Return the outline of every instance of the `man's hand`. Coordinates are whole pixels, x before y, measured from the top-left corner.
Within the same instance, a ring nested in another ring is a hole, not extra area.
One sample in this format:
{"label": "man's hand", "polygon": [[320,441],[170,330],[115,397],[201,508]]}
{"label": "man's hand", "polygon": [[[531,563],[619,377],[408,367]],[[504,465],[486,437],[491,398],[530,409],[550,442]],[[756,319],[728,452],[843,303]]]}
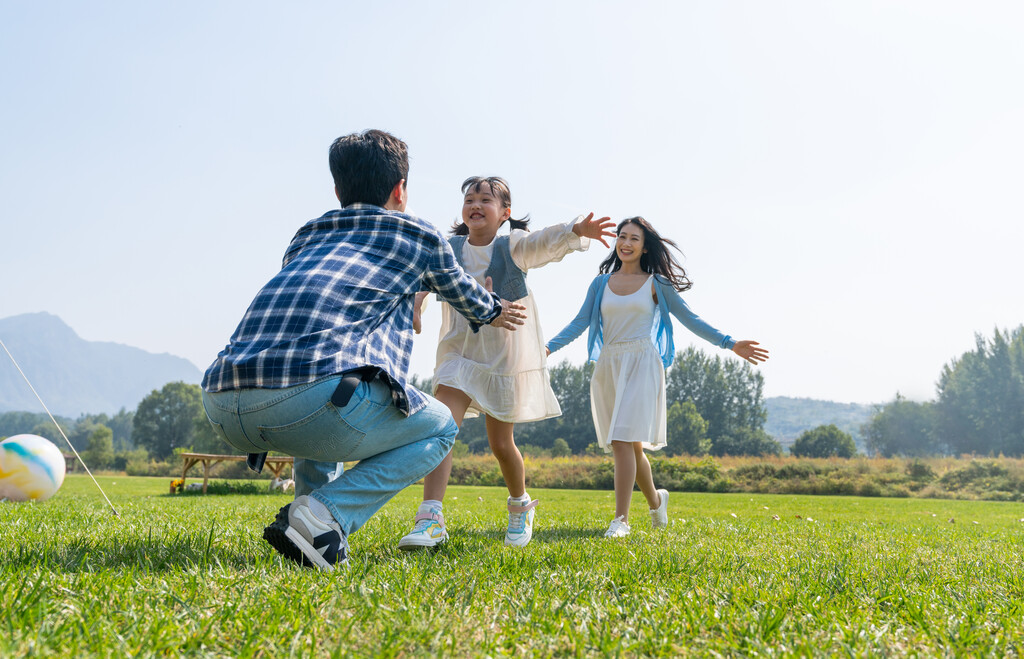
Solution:
{"label": "man's hand", "polygon": [[521,304],[503,299],[501,301],[502,313],[489,323],[493,327],[502,328],[508,330],[513,331],[519,326],[523,325],[526,318],[525,310],[525,306]]}
{"label": "man's hand", "polygon": [[425,309],[429,292],[423,291],[415,294],[413,322],[413,331],[417,334],[421,333],[422,327],[421,317],[423,312]]}
{"label": "man's hand", "polygon": [[[500,302],[502,307],[502,313],[489,323],[493,327],[514,331],[518,325],[523,325],[526,317],[525,310],[525,306],[521,304],[502,299]],[[493,283],[491,277],[486,277],[484,286],[488,292],[493,292]]]}
{"label": "man's hand", "polygon": [[603,217],[594,221],[594,214],[590,213],[582,221],[578,222],[572,227],[572,231],[578,236],[598,240],[606,247],[610,245],[605,241],[605,237],[615,238],[616,234],[611,229],[615,227],[615,223],[608,217]]}
{"label": "man's hand", "polygon": [[758,362],[763,362],[768,360],[769,357],[768,350],[758,347],[759,343],[755,341],[746,340],[736,342],[732,351],[753,365],[758,365]]}

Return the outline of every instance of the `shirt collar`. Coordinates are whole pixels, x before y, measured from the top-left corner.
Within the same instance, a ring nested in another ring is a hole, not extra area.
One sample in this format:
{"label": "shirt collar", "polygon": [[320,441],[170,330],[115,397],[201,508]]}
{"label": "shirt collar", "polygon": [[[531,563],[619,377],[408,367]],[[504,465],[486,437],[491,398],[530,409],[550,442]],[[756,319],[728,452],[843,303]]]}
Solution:
{"label": "shirt collar", "polygon": [[342,206],[342,210],[353,210],[372,209],[376,210],[387,211],[383,207],[368,203],[360,202],[355,202],[343,207]]}

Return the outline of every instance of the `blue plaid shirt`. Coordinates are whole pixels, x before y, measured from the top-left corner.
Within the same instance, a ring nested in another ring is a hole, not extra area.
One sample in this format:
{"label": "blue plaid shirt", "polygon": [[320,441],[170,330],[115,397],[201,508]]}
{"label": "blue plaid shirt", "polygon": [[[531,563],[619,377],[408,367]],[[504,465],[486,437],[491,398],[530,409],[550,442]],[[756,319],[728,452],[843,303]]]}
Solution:
{"label": "blue plaid shirt", "polygon": [[361,367],[379,367],[390,376],[395,403],[409,415],[419,410],[428,402],[422,393],[407,384],[415,293],[422,290],[433,291],[469,320],[474,330],[494,319],[502,311],[497,296],[488,292],[458,265],[449,243],[435,227],[419,218],[367,204],[353,204],[306,223],[295,235],[284,257],[282,270],[266,284],[253,300],[227,345],[206,372],[202,386],[208,392],[248,388],[281,388],[306,383]]}

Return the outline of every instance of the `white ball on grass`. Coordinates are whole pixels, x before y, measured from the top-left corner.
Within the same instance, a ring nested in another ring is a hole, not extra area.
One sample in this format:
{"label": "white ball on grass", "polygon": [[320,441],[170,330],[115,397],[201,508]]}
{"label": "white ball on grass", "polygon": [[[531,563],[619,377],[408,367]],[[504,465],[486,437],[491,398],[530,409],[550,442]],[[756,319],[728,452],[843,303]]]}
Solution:
{"label": "white ball on grass", "polygon": [[51,442],[43,437],[27,434],[21,434],[6,439],[0,442],[0,500],[21,501],[33,500],[42,501],[54,495],[62,485],[65,475],[65,460],[60,450]]}

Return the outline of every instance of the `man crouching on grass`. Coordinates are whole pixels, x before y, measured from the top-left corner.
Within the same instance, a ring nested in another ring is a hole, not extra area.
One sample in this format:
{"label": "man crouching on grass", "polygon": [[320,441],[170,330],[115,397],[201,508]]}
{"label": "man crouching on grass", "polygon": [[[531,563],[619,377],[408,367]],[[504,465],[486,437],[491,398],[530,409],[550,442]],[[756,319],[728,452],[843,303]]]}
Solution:
{"label": "man crouching on grass", "polygon": [[[279,552],[293,561],[327,570],[347,561],[348,538],[394,495],[432,471],[448,453],[458,430],[446,406],[407,384],[415,295],[420,290],[434,291],[469,320],[475,331],[482,323],[511,330],[522,323],[524,306],[497,299],[460,268],[446,239],[432,224],[404,213],[407,201],[408,152],[406,144],[388,133],[372,130],[339,138],[330,147],[330,166],[341,207],[303,225],[285,252],[282,269],[256,295],[227,345],[208,369],[203,380],[203,403],[211,423],[228,444],[249,454],[249,466],[260,472],[267,451],[276,450],[295,457],[296,497],[264,531],[264,538]],[[358,465],[343,473],[341,462],[358,460]]]}

